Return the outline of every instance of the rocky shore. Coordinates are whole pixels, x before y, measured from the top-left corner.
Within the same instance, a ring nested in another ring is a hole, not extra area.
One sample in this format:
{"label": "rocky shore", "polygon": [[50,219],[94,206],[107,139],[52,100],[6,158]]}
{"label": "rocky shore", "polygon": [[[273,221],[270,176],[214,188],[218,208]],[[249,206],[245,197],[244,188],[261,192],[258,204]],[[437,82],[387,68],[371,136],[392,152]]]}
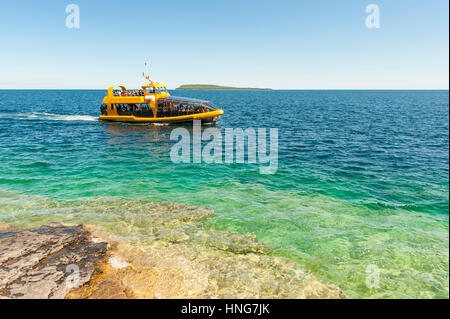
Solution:
{"label": "rocky shore", "polygon": [[208,246],[194,247],[183,244],[187,235],[175,232],[171,232],[168,240],[157,240],[153,242],[150,249],[142,249],[129,242],[125,242],[96,227],[79,225],[49,224],[27,229],[20,229],[4,224],[0,224],[0,298],[201,298],[345,298],[344,294],[337,286],[324,284],[290,260],[266,254],[262,245],[246,235],[233,234],[231,240],[235,243],[236,249],[230,249],[229,244],[224,246],[219,237]]}
{"label": "rocky shore", "polygon": [[81,286],[89,282],[95,273],[101,271],[101,264],[107,255],[107,242],[95,243],[91,241],[90,233],[81,226],[68,226],[55,224],[42,226],[23,230],[19,230],[3,225],[0,234],[0,298],[63,298],[76,286]]}

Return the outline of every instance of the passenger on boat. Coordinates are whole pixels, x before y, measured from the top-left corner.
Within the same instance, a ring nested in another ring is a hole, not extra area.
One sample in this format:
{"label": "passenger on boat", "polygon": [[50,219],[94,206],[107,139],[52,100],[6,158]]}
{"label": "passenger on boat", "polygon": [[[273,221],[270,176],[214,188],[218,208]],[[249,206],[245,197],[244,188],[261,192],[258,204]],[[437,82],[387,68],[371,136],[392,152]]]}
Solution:
{"label": "passenger on boat", "polygon": [[103,115],[107,115],[107,106],[106,104],[102,104],[100,108],[102,116]]}

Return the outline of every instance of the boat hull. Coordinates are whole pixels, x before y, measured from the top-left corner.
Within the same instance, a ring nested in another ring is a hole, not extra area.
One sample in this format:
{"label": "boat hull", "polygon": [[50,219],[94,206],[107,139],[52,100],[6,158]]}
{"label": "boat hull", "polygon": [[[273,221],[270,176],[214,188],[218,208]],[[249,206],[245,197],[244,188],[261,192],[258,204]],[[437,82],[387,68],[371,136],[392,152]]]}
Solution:
{"label": "boat hull", "polygon": [[223,110],[216,110],[214,111],[202,113],[185,115],[181,116],[171,117],[140,117],[132,115],[113,115],[115,116],[102,115],[97,119],[100,121],[117,122],[136,123],[159,123],[163,124],[182,123],[191,123],[196,120],[199,120],[203,123],[214,123],[218,121],[220,117],[223,113]]}

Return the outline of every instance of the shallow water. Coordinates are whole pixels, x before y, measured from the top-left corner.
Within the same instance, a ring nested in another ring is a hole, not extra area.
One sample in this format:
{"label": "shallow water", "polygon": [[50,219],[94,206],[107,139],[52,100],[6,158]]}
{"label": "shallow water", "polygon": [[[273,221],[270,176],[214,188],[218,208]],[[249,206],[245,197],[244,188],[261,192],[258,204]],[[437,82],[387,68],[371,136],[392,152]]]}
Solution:
{"label": "shallow water", "polygon": [[[149,229],[154,221],[142,214],[151,201],[184,203],[214,208],[215,216],[204,220],[202,229],[253,234],[272,251],[263,253],[288,257],[304,266],[325,282],[338,285],[350,297],[401,297],[448,298],[448,204],[448,91],[177,91],[174,95],[208,99],[225,110],[218,127],[277,127],[279,131],[279,169],[275,175],[260,175],[258,165],[238,164],[174,164],[169,159],[171,126],[150,126],[99,123],[95,121],[104,91],[0,91],[0,221],[27,226],[53,221],[62,221],[100,225],[113,233],[130,239],[141,246],[156,239]],[[366,283],[371,265],[378,266],[380,273],[380,288],[367,288]],[[198,247],[213,245],[214,239],[189,243]]]}

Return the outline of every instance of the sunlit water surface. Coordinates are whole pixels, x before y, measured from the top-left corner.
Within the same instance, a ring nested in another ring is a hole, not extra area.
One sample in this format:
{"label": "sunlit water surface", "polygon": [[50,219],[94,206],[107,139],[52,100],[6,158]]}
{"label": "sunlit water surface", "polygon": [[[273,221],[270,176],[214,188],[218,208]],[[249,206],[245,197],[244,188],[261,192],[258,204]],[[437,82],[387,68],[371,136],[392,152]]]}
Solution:
{"label": "sunlit water surface", "polygon": [[[338,285],[350,297],[395,298],[399,297],[448,298],[449,222],[449,138],[449,91],[172,91],[173,95],[208,99],[225,110],[217,127],[262,127],[279,129],[279,168],[274,175],[261,175],[257,164],[175,164],[170,159],[169,152],[174,142],[169,139],[173,127],[100,123],[96,119],[104,91],[5,91],[0,92],[0,221],[22,226],[38,225],[47,222],[72,222],[99,225],[114,233],[131,238],[145,247],[150,220],[140,213],[139,204],[144,211],[148,201],[186,203],[214,208],[215,216],[204,221],[205,229],[250,233],[273,250],[271,254],[288,257],[310,270],[324,282]],[[373,286],[374,270],[379,269],[379,287]]]}

